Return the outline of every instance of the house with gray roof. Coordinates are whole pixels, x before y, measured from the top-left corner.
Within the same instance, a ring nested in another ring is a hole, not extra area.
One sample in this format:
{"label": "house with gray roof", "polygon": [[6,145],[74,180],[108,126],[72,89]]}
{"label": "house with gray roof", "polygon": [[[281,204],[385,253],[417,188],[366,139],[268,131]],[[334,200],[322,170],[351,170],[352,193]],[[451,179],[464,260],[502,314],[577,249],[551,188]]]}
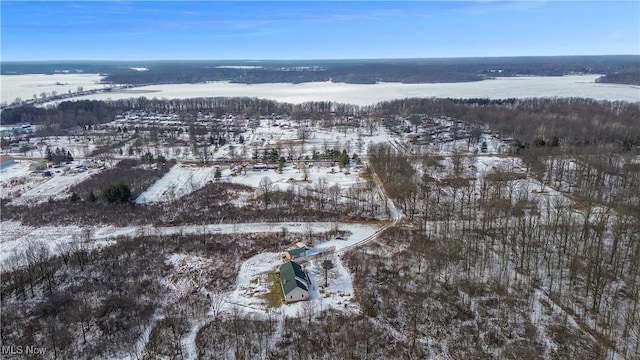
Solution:
{"label": "house with gray roof", "polygon": [[289,303],[307,300],[309,299],[309,283],[307,275],[300,265],[292,261],[284,263],[280,268],[280,281],[284,296],[285,303]]}

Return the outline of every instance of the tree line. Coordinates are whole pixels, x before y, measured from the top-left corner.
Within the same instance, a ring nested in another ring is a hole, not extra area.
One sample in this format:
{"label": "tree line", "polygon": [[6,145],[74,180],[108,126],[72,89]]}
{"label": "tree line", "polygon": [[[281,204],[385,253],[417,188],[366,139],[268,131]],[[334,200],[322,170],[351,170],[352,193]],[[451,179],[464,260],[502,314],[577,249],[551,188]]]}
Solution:
{"label": "tree line", "polygon": [[634,69],[626,69],[621,72],[610,73],[603,76],[595,80],[598,83],[603,83],[626,84],[631,85],[640,86],[640,69],[636,68]]}
{"label": "tree line", "polygon": [[[564,56],[476,58],[353,60],[253,61],[247,66],[247,62],[233,61],[195,61],[101,62],[91,61],[71,63],[41,62],[2,62],[2,75],[31,73],[40,74],[51,74],[62,69],[68,69],[73,72],[106,74],[105,83],[141,85],[177,83],[198,83],[210,81],[226,81],[249,84],[254,83],[276,83],[280,82],[295,83],[321,81],[328,81],[352,83],[375,83],[379,81],[414,83],[475,81],[490,77],[504,77],[521,75],[538,76],[559,76],[578,73],[595,74],[616,74],[637,70],[638,56],[630,55],[616,56]],[[134,67],[144,67],[147,71],[136,71]]]}
{"label": "tree line", "polygon": [[417,114],[423,117],[438,117],[443,116],[461,120],[505,137],[517,139],[526,144],[532,144],[539,138],[549,142],[556,136],[562,145],[569,146],[578,145],[611,145],[619,149],[628,150],[640,146],[640,124],[637,120],[640,113],[640,103],[603,101],[581,98],[559,98],[547,99],[543,98],[494,100],[484,99],[450,99],[417,98],[381,102],[368,109],[370,114],[387,119],[398,115],[407,118],[412,115]]}
{"label": "tree line", "polygon": [[324,123],[329,119],[348,117],[387,119],[396,116],[424,118],[442,116],[457,118],[480,128],[490,129],[505,137],[515,138],[526,144],[533,144],[538,137],[549,143],[557,137],[563,145],[616,144],[627,150],[640,145],[640,125],[637,120],[640,109],[640,103],[617,102],[578,98],[546,99],[510,99],[500,100],[478,99],[446,99],[420,98],[385,101],[372,106],[361,106],[331,102],[309,102],[295,105],[268,100],[252,98],[202,98],[166,100],[141,97],[111,101],[90,101],[64,102],[56,106],[41,108],[26,106],[3,111],[1,121],[5,124],[28,122],[42,126],[41,131],[50,135],[69,127],[92,125],[113,121],[116,116],[130,110],[183,114],[183,120],[195,120],[197,112],[207,111],[219,118],[226,114],[234,114],[251,118],[280,114],[298,122]]}

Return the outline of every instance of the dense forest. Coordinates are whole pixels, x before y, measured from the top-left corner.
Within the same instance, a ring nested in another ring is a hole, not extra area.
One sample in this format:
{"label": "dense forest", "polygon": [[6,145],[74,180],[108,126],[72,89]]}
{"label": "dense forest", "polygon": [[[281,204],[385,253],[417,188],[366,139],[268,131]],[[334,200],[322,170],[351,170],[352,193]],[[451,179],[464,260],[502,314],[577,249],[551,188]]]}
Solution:
{"label": "dense forest", "polygon": [[29,123],[41,126],[41,132],[53,134],[59,133],[63,130],[78,126],[83,126],[100,124],[112,121],[119,114],[129,109],[122,106],[118,103],[84,100],[82,101],[65,101],[56,106],[49,107],[45,108],[28,105],[15,108],[8,108],[3,110],[0,114],[0,123],[7,125],[12,124]]}
{"label": "dense forest", "polygon": [[105,75],[105,83],[138,85],[184,83],[198,83],[210,81],[228,81],[236,83],[296,83],[326,81],[365,84],[380,82],[430,83],[478,81],[487,78],[517,76],[559,76],[571,74],[600,74],[611,75],[602,81],[639,85],[637,76],[625,76],[621,78],[619,74],[637,73],[640,57],[631,55],[612,56],[515,57],[479,58],[354,60],[260,61],[148,61],[120,62],[2,62],[2,74],[54,73],[64,71],[87,73],[99,73]]}
{"label": "dense forest", "polygon": [[635,69],[630,69],[627,71],[608,74],[600,78],[596,79],[596,82],[604,83],[626,84],[640,86],[640,65]]}
{"label": "dense forest", "polygon": [[590,99],[571,98],[555,99],[513,99],[499,100],[477,99],[422,99],[416,98],[383,102],[376,105],[370,110],[381,117],[391,117],[395,114],[410,117],[412,121],[420,122],[427,116],[449,116],[521,141],[523,147],[534,143],[537,139],[547,141],[558,138],[563,145],[616,144],[626,148],[640,145],[640,124],[637,120],[640,116],[640,103],[597,101]]}

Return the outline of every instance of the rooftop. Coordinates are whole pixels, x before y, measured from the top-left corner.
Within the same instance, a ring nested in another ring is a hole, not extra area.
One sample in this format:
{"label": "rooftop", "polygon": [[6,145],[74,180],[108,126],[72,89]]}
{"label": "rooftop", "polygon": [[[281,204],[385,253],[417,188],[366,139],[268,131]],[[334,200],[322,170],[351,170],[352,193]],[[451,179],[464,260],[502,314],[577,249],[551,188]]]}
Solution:
{"label": "rooftop", "polygon": [[285,295],[289,293],[297,287],[298,287],[308,292],[306,281],[306,275],[300,265],[292,261],[290,261],[280,266],[280,279],[283,289]]}

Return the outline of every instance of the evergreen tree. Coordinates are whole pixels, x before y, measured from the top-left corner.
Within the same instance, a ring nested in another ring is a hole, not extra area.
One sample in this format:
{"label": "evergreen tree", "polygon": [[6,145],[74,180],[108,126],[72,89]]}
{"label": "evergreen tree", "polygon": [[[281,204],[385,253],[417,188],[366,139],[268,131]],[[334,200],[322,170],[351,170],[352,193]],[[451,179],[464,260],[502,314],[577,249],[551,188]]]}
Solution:
{"label": "evergreen tree", "polygon": [[154,157],[149,151],[142,156],[141,160],[143,163],[152,164],[154,161]]}
{"label": "evergreen tree", "polygon": [[86,198],[87,201],[90,202],[95,202],[97,199],[93,191],[90,191]]}
{"label": "evergreen tree", "polygon": [[352,157],[353,161],[357,164],[359,165],[362,164],[362,159],[359,157],[357,153],[354,153]]}
{"label": "evergreen tree", "polygon": [[350,163],[350,159],[348,154],[347,154],[346,150],[343,149],[343,150],[338,159],[340,168],[344,168],[345,167]]}
{"label": "evergreen tree", "polygon": [[166,161],[167,161],[165,157],[161,155],[158,155],[156,158],[156,163],[158,163],[160,165],[166,165]]}
{"label": "evergreen tree", "polygon": [[110,203],[125,203],[129,201],[131,197],[131,192],[128,186],[121,184],[116,184],[108,187],[104,190],[102,195],[105,200]]}

